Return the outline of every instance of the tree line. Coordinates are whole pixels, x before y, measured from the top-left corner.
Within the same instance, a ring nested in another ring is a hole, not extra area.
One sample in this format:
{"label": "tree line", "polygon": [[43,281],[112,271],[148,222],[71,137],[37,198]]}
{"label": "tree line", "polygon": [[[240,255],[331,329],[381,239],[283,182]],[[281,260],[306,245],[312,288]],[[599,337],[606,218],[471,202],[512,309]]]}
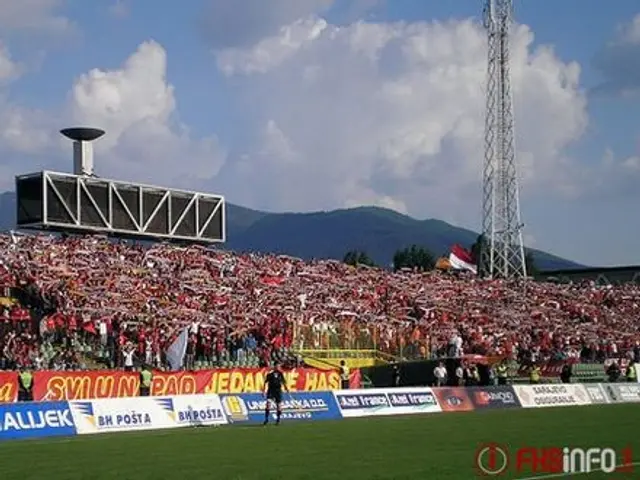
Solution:
{"label": "tree line", "polygon": [[[395,271],[407,268],[422,271],[429,271],[435,268],[437,261],[436,256],[426,247],[415,244],[398,250],[393,254],[392,266]],[[356,249],[348,251],[344,256],[343,262],[353,266],[362,265],[370,267],[378,267],[366,251]],[[475,262],[479,264],[480,253],[484,239],[483,235],[479,235],[476,240],[469,248],[469,250]],[[525,256],[525,261],[528,275],[535,275],[537,272],[532,252],[527,250]]]}
{"label": "tree line", "polygon": [[[396,251],[393,256],[392,266],[394,270],[399,270],[404,268],[417,269],[423,271],[433,270],[435,268],[436,260],[435,256],[426,248],[418,245],[413,245]],[[365,251],[359,250],[350,250],[345,255],[343,259],[344,263],[354,266],[361,265],[372,267],[378,267],[371,257]]]}

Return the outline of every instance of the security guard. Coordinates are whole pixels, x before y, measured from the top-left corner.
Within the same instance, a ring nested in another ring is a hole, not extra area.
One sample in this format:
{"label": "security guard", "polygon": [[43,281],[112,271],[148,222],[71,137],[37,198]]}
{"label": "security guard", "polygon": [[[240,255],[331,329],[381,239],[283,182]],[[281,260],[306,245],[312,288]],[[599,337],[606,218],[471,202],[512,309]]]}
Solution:
{"label": "security guard", "polygon": [[346,362],[342,359],[340,363],[340,368],[341,386],[343,390],[349,389],[349,382],[350,374],[349,369],[346,365]]}
{"label": "security guard", "polygon": [[626,373],[626,378],[628,382],[637,382],[637,378],[638,370],[637,364],[632,360],[631,359],[627,368]]}
{"label": "security guard", "polygon": [[153,375],[152,371],[151,371],[146,364],[140,372],[140,396],[149,396],[150,392]]}
{"label": "security guard", "polygon": [[471,374],[471,385],[476,386],[480,385],[481,377],[480,379],[480,374],[478,368],[478,366],[474,364],[475,365],[472,365],[470,370]]}
{"label": "security guard", "polygon": [[392,386],[395,387],[400,387],[401,381],[401,376],[400,369],[398,365],[394,365],[392,371]]}
{"label": "security guard", "polygon": [[497,365],[496,370],[498,385],[507,385],[508,381],[508,366],[505,358],[501,363]]}
{"label": "security guard", "polygon": [[534,364],[531,368],[530,373],[530,383],[533,384],[537,384],[540,382],[541,374],[541,370],[539,366]]}
{"label": "security guard", "polygon": [[21,368],[19,376],[20,387],[19,396],[19,400],[24,401],[32,401],[33,397],[32,393],[33,381],[33,377],[32,373],[24,368]]}

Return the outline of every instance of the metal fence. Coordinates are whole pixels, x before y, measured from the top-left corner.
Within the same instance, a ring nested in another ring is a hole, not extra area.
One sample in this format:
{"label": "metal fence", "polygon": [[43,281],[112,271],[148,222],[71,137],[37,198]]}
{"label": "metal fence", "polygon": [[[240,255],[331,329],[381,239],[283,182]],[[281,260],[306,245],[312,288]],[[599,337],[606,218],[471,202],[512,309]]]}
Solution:
{"label": "metal fence", "polygon": [[295,327],[294,347],[298,350],[361,350],[376,351],[393,357],[409,359],[429,358],[431,349],[429,338],[416,339],[413,333],[398,328],[392,336],[386,333],[387,328],[375,326],[369,327],[356,327],[346,324],[335,324],[325,327],[304,325]]}

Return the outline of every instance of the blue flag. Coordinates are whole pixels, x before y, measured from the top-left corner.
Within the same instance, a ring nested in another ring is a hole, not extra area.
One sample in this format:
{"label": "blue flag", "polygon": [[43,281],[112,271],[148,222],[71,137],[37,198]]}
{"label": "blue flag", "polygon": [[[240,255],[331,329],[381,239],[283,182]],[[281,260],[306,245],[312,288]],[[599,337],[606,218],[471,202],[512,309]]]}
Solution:
{"label": "blue flag", "polygon": [[188,333],[189,329],[187,326],[170,346],[166,352],[166,358],[170,366],[171,370],[178,370],[182,368],[187,347],[188,339]]}

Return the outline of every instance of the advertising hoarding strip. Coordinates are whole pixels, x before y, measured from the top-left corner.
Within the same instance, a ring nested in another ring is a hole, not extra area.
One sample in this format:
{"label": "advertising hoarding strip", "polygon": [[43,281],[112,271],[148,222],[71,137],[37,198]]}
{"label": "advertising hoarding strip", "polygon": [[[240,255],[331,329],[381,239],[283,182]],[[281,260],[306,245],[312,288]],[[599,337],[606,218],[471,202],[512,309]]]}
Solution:
{"label": "advertising hoarding strip", "polygon": [[603,388],[605,391],[608,399],[613,403],[636,403],[640,402],[640,384],[631,382],[626,383],[621,383],[603,384]]}
{"label": "advertising hoarding strip", "polygon": [[513,387],[523,408],[533,408],[586,405],[591,404],[591,398],[585,387],[581,384],[549,384],[545,385],[514,385]]}
{"label": "advertising hoarding strip", "polygon": [[441,412],[438,401],[431,388],[406,387],[408,388],[382,389],[342,390],[334,392],[335,400],[343,418],[374,416]]}
{"label": "advertising hoarding strip", "polygon": [[163,397],[146,397],[73,401],[69,402],[75,423],[77,427],[78,434],[91,434],[108,432],[163,429],[191,426],[220,425],[228,423],[223,412],[219,396],[215,395],[194,395]]}
{"label": "advertising hoarding strip", "polygon": [[[282,421],[290,421],[334,420],[343,418],[336,402],[333,392],[323,391],[325,392],[293,392],[284,394],[282,405]],[[220,398],[228,423],[233,424],[262,423],[265,419],[265,412],[266,400],[263,394],[255,393],[244,393],[235,395],[221,394]],[[273,405],[270,410],[270,419],[275,420],[275,408]]]}
{"label": "advertising hoarding strip", "polygon": [[608,394],[606,390],[602,384],[596,383],[598,384],[585,384],[584,386],[589,396],[590,402],[593,404],[605,404],[610,403],[613,401]]}
{"label": "advertising hoarding strip", "polygon": [[503,386],[473,387],[468,389],[472,401],[476,410],[491,409],[521,408],[521,404],[512,386],[505,385]]}
{"label": "advertising hoarding strip", "polygon": [[[235,394],[203,394],[151,397],[131,397],[65,401],[13,403],[0,404],[0,441],[13,439],[92,434],[109,432],[164,429],[194,426],[261,423],[264,419],[265,397],[260,393],[239,393]],[[592,404],[640,402],[640,385],[633,383],[614,384],[559,384],[500,386],[465,388],[452,387],[434,388],[404,387],[406,388],[294,392],[284,395],[282,421],[311,421],[359,417],[477,410],[493,408],[536,408],[556,406],[578,406]]]}
{"label": "advertising hoarding strip", "polygon": [[78,432],[68,402],[24,402],[26,403],[0,404],[0,440],[62,436],[74,435]]}

